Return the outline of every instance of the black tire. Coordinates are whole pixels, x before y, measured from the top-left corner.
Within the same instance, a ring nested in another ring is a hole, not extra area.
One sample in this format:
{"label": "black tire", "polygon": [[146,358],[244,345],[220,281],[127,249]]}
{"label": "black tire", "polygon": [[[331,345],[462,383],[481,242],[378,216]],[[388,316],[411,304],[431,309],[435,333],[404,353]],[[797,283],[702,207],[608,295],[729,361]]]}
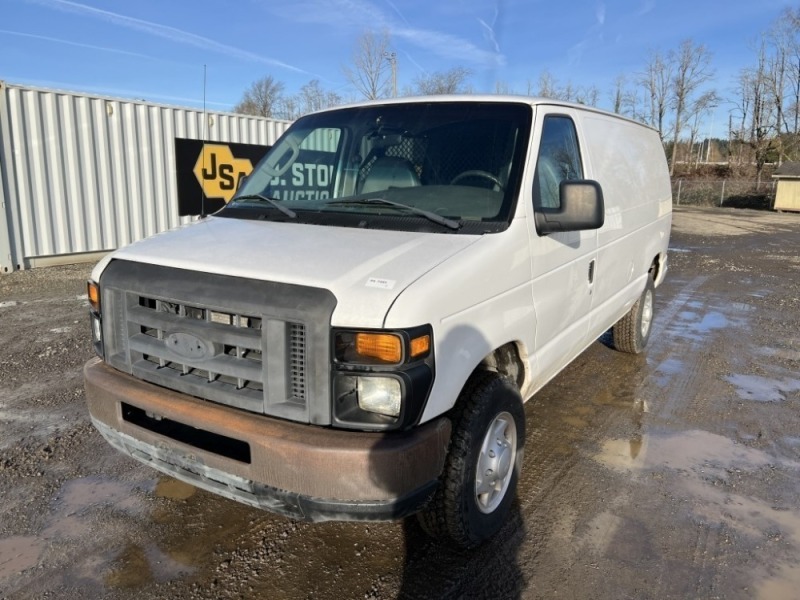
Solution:
{"label": "black tire", "polygon": [[[525,422],[522,402],[519,392],[511,381],[493,372],[481,371],[472,376],[459,397],[453,417],[453,434],[439,489],[428,505],[417,517],[422,527],[432,537],[448,541],[464,549],[474,548],[496,533],[506,520],[516,493],[517,482],[521,471],[525,436]],[[478,477],[479,460],[483,475]]]}
{"label": "black tire", "polygon": [[634,304],[626,315],[615,324],[612,331],[614,347],[620,351],[635,354],[641,353],[648,342],[652,329],[655,300],[655,289],[653,279],[648,276],[645,288],[641,296]]}

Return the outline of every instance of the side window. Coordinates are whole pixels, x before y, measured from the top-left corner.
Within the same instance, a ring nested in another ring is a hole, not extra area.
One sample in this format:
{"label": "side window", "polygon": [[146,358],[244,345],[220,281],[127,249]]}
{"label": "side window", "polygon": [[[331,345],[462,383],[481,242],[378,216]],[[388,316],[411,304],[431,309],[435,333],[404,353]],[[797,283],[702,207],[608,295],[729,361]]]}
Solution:
{"label": "side window", "polygon": [[560,208],[559,185],[563,180],[576,180],[584,178],[576,130],[572,119],[566,116],[548,116],[544,119],[534,181],[533,198],[535,209]]}

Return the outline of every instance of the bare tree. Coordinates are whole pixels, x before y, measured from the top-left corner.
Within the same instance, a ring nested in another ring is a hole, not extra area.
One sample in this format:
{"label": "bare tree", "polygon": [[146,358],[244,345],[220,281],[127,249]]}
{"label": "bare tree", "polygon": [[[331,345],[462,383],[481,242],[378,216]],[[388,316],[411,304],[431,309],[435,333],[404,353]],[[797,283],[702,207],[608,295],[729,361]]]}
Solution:
{"label": "bare tree", "polygon": [[683,127],[687,109],[702,86],[712,79],[714,72],[711,66],[711,54],[703,44],[696,45],[690,40],[685,40],[680,46],[677,52],[671,53],[670,59],[674,66],[674,74],[672,80],[672,100],[675,112],[672,154],[670,162],[670,175],[674,175],[678,144]]}
{"label": "bare tree", "polygon": [[616,77],[611,91],[608,96],[611,102],[613,112],[635,119],[646,122],[645,115],[647,111],[640,108],[641,105],[639,95],[640,90],[634,85],[630,85],[627,78],[621,74]]}
{"label": "bare tree", "polygon": [[287,96],[282,96],[277,103],[274,116],[276,118],[294,121],[303,114],[298,103],[298,99],[296,95],[291,95]]}
{"label": "bare tree", "polygon": [[414,80],[414,84],[412,89],[414,94],[423,95],[453,94],[466,93],[470,93],[471,89],[466,81],[472,72],[464,67],[454,67],[446,71],[441,71],[419,76]]}
{"label": "bare tree", "polygon": [[275,80],[272,76],[266,76],[253,82],[249,88],[244,92],[242,98],[234,108],[234,112],[271,118],[275,117],[283,95],[284,84]]}
{"label": "bare tree", "polygon": [[596,107],[599,101],[600,93],[599,89],[594,85],[575,88],[574,101],[580,104]]}
{"label": "bare tree", "polygon": [[561,87],[555,77],[548,70],[543,70],[540,74],[538,81],[538,86],[537,95],[543,97],[572,102],[596,107],[599,101],[600,93],[599,89],[595,85],[583,86],[576,86],[570,79]]}
{"label": "bare tree", "polygon": [[671,61],[666,58],[659,52],[653,52],[650,56],[644,72],[639,75],[638,80],[639,85],[644,88],[647,106],[646,111],[645,122],[658,130],[663,142],[665,135],[666,117],[669,106],[671,85],[673,74],[673,66]]}
{"label": "bare tree", "polygon": [[300,108],[301,114],[305,114],[342,104],[342,98],[337,93],[323,89],[318,79],[313,79],[299,89],[298,102]]}
{"label": "bare tree", "polygon": [[612,111],[619,114],[622,114],[625,98],[626,79],[624,75],[618,75],[614,82],[614,87],[611,94],[612,107]]}
{"label": "bare tree", "polygon": [[537,96],[556,99],[560,98],[561,94],[556,81],[552,74],[548,70],[544,70],[539,74]]}
{"label": "bare tree", "polygon": [[768,156],[778,145],[778,125],[775,116],[775,105],[770,96],[771,89],[769,81],[768,60],[766,45],[762,40],[758,50],[756,67],[743,69],[740,73],[738,81],[738,91],[740,95],[739,106],[741,117],[741,128],[733,133],[734,139],[741,144],[745,144],[752,150],[756,166],[756,175],[759,182]]}
{"label": "bare tree", "polygon": [[800,9],[786,8],[764,38],[768,47],[767,72],[767,80],[770,98],[774,105],[776,123],[778,130],[778,161],[781,162],[794,154],[798,143],[798,125],[800,118],[798,111],[800,104]]}
{"label": "bare tree", "polygon": [[[698,138],[699,130],[702,120],[712,109],[717,107],[719,103],[719,99],[715,91],[708,91],[695,98],[686,111],[686,120],[689,124],[689,130],[690,134],[689,141],[689,152],[691,153]],[[695,163],[699,162],[699,155]]]}
{"label": "bare tree", "polygon": [[496,80],[494,86],[494,93],[500,95],[505,95],[512,94],[513,92],[510,86],[507,82],[500,80]]}
{"label": "bare tree", "polygon": [[343,67],[343,72],[347,80],[367,99],[376,99],[388,97],[391,92],[392,61],[397,59],[392,55],[389,36],[387,32],[378,33],[366,31],[358,39],[352,57],[352,65]]}
{"label": "bare tree", "polygon": [[789,31],[787,43],[787,60],[790,65],[787,72],[788,83],[792,100],[789,109],[792,120],[791,132],[796,136],[800,133],[800,15],[800,9],[787,8],[778,20]]}

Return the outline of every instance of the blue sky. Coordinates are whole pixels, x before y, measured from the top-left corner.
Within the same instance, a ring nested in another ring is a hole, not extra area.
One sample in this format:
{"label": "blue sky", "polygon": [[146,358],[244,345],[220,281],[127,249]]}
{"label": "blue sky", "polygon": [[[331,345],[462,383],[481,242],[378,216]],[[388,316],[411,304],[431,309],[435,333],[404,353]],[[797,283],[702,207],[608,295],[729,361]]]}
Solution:
{"label": "blue sky", "polygon": [[196,106],[203,104],[203,64],[208,65],[207,104],[211,110],[230,110],[250,83],[267,74],[284,83],[289,94],[313,78],[347,98],[358,97],[342,75],[342,66],[350,62],[356,39],[365,29],[388,30],[397,53],[399,89],[421,74],[462,66],[470,69],[473,90],[492,92],[498,80],[520,94],[546,69],[560,82],[583,86],[596,85],[601,91],[601,106],[608,107],[613,80],[622,73],[632,80],[642,69],[651,50],[670,50],[687,38],[708,45],[716,71],[715,86],[722,97],[729,96],[736,72],[753,62],[753,43],[791,3],[778,0],[435,0],[242,0],[236,2],[159,0],[0,0],[0,79],[15,83],[145,99],[163,103]]}

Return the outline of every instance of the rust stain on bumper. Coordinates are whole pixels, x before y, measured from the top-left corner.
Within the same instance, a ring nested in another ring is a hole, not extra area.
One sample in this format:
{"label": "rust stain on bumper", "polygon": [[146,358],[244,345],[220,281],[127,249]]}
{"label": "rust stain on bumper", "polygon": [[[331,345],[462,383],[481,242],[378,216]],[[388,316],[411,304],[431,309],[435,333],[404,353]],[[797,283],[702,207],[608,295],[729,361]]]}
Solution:
{"label": "rust stain on bumper", "polygon": [[[451,432],[451,424],[448,418],[440,418],[405,432],[377,433],[338,430],[288,422],[204,401],[139,380],[110,367],[98,359],[92,359],[84,367],[87,402],[92,418],[110,429],[159,449],[168,449],[188,460],[263,485],[308,497],[344,502],[388,502],[407,496],[437,480],[443,468]],[[251,462],[246,464],[155,433],[124,420],[122,414],[122,403],[186,425],[246,442],[250,446]]]}

